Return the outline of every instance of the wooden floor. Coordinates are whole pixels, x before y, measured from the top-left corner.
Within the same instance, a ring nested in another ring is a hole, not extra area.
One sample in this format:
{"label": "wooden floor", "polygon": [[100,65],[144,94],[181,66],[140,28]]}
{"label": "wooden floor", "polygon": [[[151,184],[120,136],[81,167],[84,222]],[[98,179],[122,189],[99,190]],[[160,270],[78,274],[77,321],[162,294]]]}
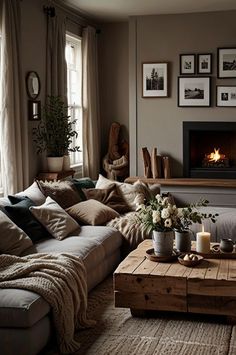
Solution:
{"label": "wooden floor", "polygon": [[119,265],[114,274],[115,307],[129,307],[132,311],[151,310],[158,310],[188,312],[236,316],[236,259],[206,259],[200,264],[193,268],[189,268],[182,265],[176,261],[172,263],[160,263],[151,261],[146,258],[146,250],[152,247],[151,240],[146,240],[135,250]]}

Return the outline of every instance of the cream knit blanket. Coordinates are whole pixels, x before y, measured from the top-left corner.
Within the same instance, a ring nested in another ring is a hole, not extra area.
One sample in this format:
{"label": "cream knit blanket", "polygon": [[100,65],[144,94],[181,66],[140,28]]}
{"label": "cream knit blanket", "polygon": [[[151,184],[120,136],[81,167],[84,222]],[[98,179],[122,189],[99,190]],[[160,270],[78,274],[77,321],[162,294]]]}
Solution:
{"label": "cream knit blanket", "polygon": [[56,330],[59,348],[62,353],[71,353],[79,349],[79,345],[74,336],[78,327],[88,327],[94,325],[95,322],[87,319],[86,313],[87,305],[87,294],[86,271],[82,260],[78,257],[74,255],[65,253],[61,254],[57,253],[48,254],[44,253],[39,253],[23,257],[19,257],[10,255],[0,255],[0,288],[16,288],[25,289],[36,292],[40,295],[49,303],[52,308],[53,319]]}

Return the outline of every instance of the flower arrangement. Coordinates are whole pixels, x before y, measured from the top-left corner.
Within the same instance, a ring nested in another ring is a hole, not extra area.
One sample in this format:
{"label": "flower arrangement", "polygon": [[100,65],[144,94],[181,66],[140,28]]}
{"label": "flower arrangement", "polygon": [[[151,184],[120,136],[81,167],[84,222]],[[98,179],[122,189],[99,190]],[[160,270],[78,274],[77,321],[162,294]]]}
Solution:
{"label": "flower arrangement", "polygon": [[190,228],[188,227],[193,223],[202,223],[202,220],[209,217],[214,224],[216,221],[217,214],[208,214],[200,212],[199,208],[203,206],[207,206],[209,201],[203,199],[196,203],[190,205],[183,208],[177,208],[175,204],[171,201],[170,197],[166,196],[162,196],[158,194],[156,197],[145,204],[138,205],[137,209],[138,215],[138,220],[143,226],[148,231],[161,231],[165,232],[173,230],[183,231]]}

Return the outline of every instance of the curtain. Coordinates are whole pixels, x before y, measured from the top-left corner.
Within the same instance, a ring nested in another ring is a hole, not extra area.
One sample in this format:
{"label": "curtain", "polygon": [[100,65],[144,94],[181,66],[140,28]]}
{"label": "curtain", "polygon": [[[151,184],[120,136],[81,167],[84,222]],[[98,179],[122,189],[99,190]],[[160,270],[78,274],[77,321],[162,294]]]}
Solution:
{"label": "curtain", "polygon": [[1,28],[1,34],[2,38],[1,45],[1,61],[0,84],[0,105],[1,109],[0,118],[0,136],[1,158],[1,163],[2,183],[4,191],[4,195],[13,194],[23,189],[28,186],[29,182],[28,149],[27,119],[24,111],[23,100],[23,88],[24,80],[22,76],[21,57],[21,40],[20,36],[21,32],[20,23],[20,5],[19,0],[3,0]]}
{"label": "curtain", "polygon": [[46,95],[61,96],[66,104],[67,102],[67,68],[65,54],[66,37],[66,33],[65,16],[59,13],[54,17],[47,16],[47,54],[46,77]]}
{"label": "curtain", "polygon": [[100,168],[100,125],[99,110],[98,87],[97,55],[96,30],[92,27],[89,26],[83,29],[82,38],[82,63],[83,67],[82,80],[82,91],[83,99],[82,97],[83,109],[83,176],[89,176],[93,179],[97,179]]}

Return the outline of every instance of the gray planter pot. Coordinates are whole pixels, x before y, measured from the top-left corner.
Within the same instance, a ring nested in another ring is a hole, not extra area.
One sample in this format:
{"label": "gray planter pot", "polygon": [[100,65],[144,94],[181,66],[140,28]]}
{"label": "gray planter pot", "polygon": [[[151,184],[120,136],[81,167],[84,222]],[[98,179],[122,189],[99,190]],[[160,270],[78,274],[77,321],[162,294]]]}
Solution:
{"label": "gray planter pot", "polygon": [[163,232],[153,231],[152,239],[153,241],[153,246],[155,255],[160,256],[171,256],[173,252],[174,232],[175,231]]}
{"label": "gray planter pot", "polygon": [[191,236],[192,232],[189,230],[185,230],[187,231],[180,231],[182,232],[176,231],[175,232],[175,245],[176,249],[180,252],[190,252],[191,250]]}

